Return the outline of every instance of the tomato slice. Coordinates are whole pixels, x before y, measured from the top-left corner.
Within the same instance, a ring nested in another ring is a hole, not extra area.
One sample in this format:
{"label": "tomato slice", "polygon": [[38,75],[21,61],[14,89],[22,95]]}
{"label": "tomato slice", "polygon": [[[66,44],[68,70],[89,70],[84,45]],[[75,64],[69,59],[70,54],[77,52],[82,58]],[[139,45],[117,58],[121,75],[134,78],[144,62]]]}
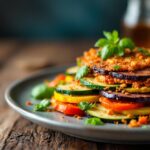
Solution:
{"label": "tomato slice", "polygon": [[100,97],[100,99],[99,100],[104,107],[110,109],[114,111],[120,111],[134,109],[139,108],[144,106],[144,104],[140,103],[136,103],[130,102],[132,103],[126,102],[118,102],[117,100],[117,102],[110,100],[109,99],[104,97]]}
{"label": "tomato slice", "polygon": [[48,84],[49,87],[54,87],[60,83],[61,81],[65,81],[66,76],[64,74],[60,74],[58,75],[50,82]]}
{"label": "tomato slice", "polygon": [[73,115],[84,116],[85,115],[84,111],[83,111],[76,105],[68,103],[64,103],[55,101],[54,100],[52,104],[55,110],[63,113],[66,115],[75,116]]}

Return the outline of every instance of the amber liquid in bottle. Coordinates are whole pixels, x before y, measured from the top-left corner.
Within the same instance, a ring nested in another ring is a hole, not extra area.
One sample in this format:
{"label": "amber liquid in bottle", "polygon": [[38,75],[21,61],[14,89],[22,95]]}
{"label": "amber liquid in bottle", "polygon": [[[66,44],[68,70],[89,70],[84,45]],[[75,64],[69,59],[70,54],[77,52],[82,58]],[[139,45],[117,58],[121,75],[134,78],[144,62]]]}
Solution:
{"label": "amber liquid in bottle", "polygon": [[127,9],[123,22],[123,31],[122,29],[123,36],[127,36],[132,38],[136,44],[138,46],[143,47],[150,48],[150,6],[150,0],[129,0]]}

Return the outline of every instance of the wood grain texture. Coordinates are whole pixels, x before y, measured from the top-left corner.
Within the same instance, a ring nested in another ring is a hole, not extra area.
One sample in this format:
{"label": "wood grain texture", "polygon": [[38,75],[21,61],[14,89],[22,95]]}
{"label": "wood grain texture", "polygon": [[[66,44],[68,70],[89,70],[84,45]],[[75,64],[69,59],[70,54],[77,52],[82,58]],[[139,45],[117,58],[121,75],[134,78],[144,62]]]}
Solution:
{"label": "wood grain texture", "polygon": [[[23,42],[19,43],[15,41],[14,43],[12,42],[2,41],[4,42],[0,42],[0,62],[4,65],[0,69],[1,74],[0,79],[0,150],[50,150],[110,150],[131,150],[138,149],[136,150],[145,149],[150,149],[150,145],[124,145],[103,143],[99,143],[83,140],[69,136],[59,132],[50,130],[33,123],[21,117],[16,113],[9,108],[4,101],[4,92],[6,88],[9,84],[15,80],[23,78],[36,72],[41,67],[39,64],[43,63],[48,63],[54,65],[65,64],[75,62],[75,57],[81,54],[85,49],[86,51],[91,44],[92,46],[92,42],[81,41],[79,42],[68,42],[50,43],[46,42],[42,43],[31,43],[27,43]],[[3,49],[6,52],[2,52]],[[40,63],[38,64],[38,60]]]}
{"label": "wood grain texture", "polygon": [[95,143],[82,140],[72,137],[66,135],[62,133],[44,128],[22,118],[19,118],[15,123],[12,129],[12,130],[8,136],[4,146],[3,147],[4,150],[11,150],[13,149],[18,150],[23,149],[28,150],[35,149],[46,150],[48,149],[55,150],[59,149],[64,150],[73,150],[77,149],[86,150],[97,150],[97,147]]}

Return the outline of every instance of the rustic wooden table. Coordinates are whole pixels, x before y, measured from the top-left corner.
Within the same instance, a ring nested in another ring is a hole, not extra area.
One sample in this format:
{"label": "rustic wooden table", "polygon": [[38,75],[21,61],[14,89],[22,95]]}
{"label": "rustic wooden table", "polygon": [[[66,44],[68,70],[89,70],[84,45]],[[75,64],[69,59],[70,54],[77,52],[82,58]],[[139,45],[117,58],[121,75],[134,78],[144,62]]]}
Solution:
{"label": "rustic wooden table", "polygon": [[4,92],[6,88],[12,81],[23,78],[36,72],[41,68],[53,65],[66,64],[75,62],[75,57],[81,55],[83,51],[88,49],[93,43],[92,41],[68,42],[63,42],[59,43],[55,42],[21,42],[0,40],[0,45],[0,149],[5,150],[22,149],[29,150],[27,149],[34,150],[45,150],[49,149],[54,150],[96,150],[100,149],[107,150],[112,149],[119,150],[117,149],[125,150],[130,149],[128,150],[139,149],[150,149],[150,145],[124,145],[104,143],[100,143],[92,142],[72,137],[59,132],[50,130],[33,123],[23,118],[16,113],[8,107],[4,100]]}

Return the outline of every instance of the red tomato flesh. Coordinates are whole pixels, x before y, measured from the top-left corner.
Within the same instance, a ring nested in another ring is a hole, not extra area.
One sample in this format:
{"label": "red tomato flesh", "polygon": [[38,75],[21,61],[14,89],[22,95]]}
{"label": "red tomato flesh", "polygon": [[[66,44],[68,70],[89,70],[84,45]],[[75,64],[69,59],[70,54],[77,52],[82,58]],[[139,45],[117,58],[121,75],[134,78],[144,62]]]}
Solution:
{"label": "red tomato flesh", "polygon": [[76,105],[69,103],[65,103],[54,101],[53,104],[52,104],[55,110],[63,113],[66,115],[75,116],[73,115],[84,116],[85,115],[84,111],[83,111]]}
{"label": "red tomato flesh", "polygon": [[117,102],[107,99],[109,98],[101,97],[100,97],[99,101],[101,102],[101,106],[102,105],[106,108],[116,111],[120,111],[133,109],[140,108],[144,106],[144,104],[140,103],[136,103],[130,102],[132,103],[126,102],[121,102],[115,101]]}

